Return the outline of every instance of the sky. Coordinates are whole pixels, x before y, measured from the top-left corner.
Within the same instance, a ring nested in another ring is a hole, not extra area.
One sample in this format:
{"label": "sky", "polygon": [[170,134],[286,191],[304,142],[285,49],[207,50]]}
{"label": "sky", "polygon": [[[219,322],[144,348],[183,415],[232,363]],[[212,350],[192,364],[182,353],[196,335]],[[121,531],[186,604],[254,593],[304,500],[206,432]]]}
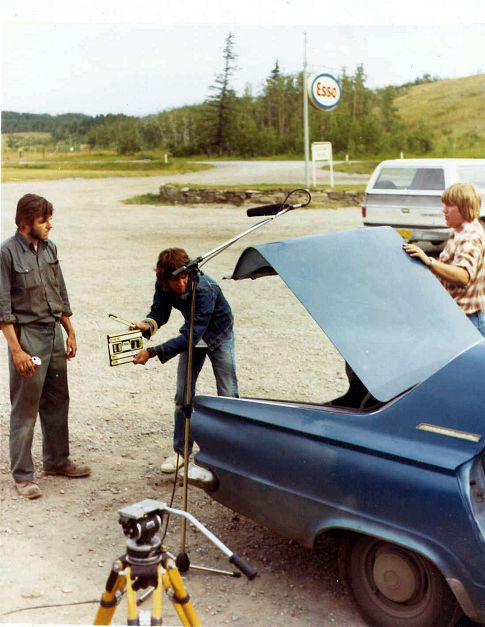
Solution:
{"label": "sky", "polygon": [[223,68],[222,52],[227,34],[233,32],[238,66],[232,84],[239,95],[249,85],[253,94],[258,94],[277,59],[282,73],[295,74],[303,69],[305,32],[307,41],[306,52],[309,72],[337,74],[343,66],[351,74],[360,63],[364,66],[368,87],[374,88],[411,81],[425,73],[443,78],[453,78],[485,72],[485,0],[407,0],[406,4],[381,0],[342,0],[331,3],[325,0],[136,0],[17,0],[1,8],[2,45],[1,110],[53,114],[76,112],[91,115],[114,113],[141,116],[180,106],[201,103],[210,93],[209,87]]}

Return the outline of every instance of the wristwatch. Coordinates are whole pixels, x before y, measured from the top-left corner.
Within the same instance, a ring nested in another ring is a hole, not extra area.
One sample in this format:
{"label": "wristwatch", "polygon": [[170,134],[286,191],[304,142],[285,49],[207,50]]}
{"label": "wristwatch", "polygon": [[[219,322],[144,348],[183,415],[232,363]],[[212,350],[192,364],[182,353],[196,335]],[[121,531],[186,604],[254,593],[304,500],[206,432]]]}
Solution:
{"label": "wristwatch", "polygon": [[147,351],[149,355],[149,358],[155,357],[157,355],[156,351],[154,347],[149,347],[148,346]]}

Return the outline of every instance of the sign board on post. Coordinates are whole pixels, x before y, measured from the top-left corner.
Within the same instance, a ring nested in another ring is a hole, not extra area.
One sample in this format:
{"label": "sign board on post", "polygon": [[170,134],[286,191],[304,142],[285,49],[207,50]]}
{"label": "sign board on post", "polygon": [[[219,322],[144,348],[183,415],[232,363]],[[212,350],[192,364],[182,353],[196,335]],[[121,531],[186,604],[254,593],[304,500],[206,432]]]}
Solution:
{"label": "sign board on post", "polygon": [[334,185],[333,169],[332,150],[332,146],[331,142],[312,142],[311,147],[312,156],[313,176],[313,187],[316,187],[316,161],[324,161],[329,162],[330,172],[330,177],[331,187],[335,186]]}
{"label": "sign board on post", "polygon": [[328,111],[334,109],[340,102],[342,92],[339,81],[333,76],[327,73],[322,73],[309,77],[308,88],[308,94],[311,105],[319,110]]}

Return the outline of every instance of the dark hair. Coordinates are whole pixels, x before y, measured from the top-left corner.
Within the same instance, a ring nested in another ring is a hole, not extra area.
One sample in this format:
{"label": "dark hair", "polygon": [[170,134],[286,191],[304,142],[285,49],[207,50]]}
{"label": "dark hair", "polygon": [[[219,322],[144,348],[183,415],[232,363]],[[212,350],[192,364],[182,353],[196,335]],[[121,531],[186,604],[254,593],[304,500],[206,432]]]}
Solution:
{"label": "dark hair", "polygon": [[155,269],[158,283],[163,289],[169,289],[168,280],[172,278],[172,273],[179,268],[187,264],[190,260],[185,250],[180,248],[169,248],[160,252]]}
{"label": "dark hair", "polygon": [[41,217],[45,220],[53,214],[53,205],[43,197],[33,194],[27,194],[19,199],[17,206],[15,221],[16,224],[19,228],[23,223],[32,226],[35,219]]}

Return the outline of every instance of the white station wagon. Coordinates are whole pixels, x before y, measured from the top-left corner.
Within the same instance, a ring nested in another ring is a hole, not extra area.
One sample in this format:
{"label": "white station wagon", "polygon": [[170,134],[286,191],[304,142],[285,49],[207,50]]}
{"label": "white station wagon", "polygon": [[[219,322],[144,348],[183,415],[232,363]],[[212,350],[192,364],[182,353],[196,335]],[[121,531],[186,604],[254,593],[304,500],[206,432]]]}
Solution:
{"label": "white station wagon", "polygon": [[362,207],[363,226],[393,226],[406,241],[423,241],[442,246],[449,236],[450,230],[446,225],[442,211],[441,195],[448,186],[456,182],[468,182],[473,183],[482,196],[481,219],[485,219],[485,159],[441,159],[400,159],[383,161],[377,166],[368,183]]}

